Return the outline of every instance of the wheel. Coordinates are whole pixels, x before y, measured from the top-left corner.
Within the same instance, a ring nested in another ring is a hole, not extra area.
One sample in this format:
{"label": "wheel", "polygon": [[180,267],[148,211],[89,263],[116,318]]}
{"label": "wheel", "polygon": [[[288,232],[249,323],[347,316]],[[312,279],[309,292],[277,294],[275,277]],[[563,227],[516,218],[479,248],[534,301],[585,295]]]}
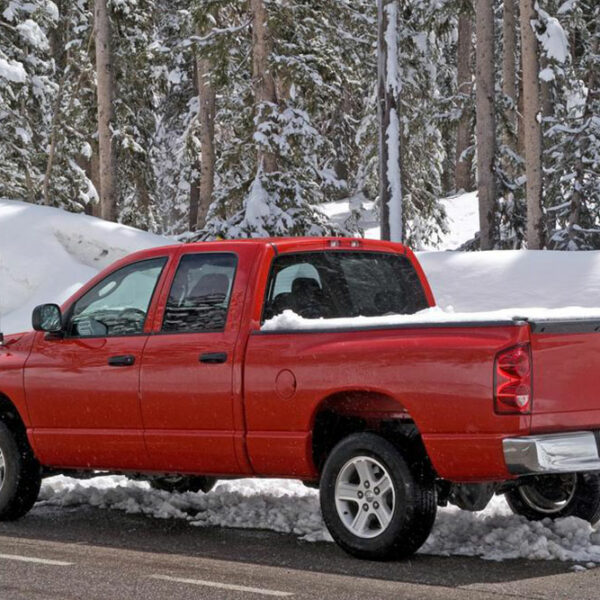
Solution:
{"label": "wheel", "polygon": [[205,476],[165,476],[151,479],[150,483],[153,488],[164,491],[181,493],[188,492],[197,492],[201,491],[207,493],[215,486],[217,479],[213,477]]}
{"label": "wheel", "polygon": [[31,509],[38,497],[41,483],[41,474],[39,465],[33,456],[29,448],[20,448],[16,438],[12,431],[6,427],[5,423],[0,422],[0,521],[6,521],[18,519]]}
{"label": "wheel", "polygon": [[512,511],[516,514],[524,516],[531,520],[540,520],[548,517],[553,519],[570,516],[575,516],[594,524],[600,519],[600,473],[579,473],[578,474],[534,476],[527,478],[527,482],[505,493],[506,500]]}
{"label": "wheel", "polygon": [[321,478],[320,493],[321,508],[324,520],[334,540],[347,552],[359,558],[378,560],[406,557],[417,551],[427,538],[434,523],[437,507],[433,478],[416,474],[420,471],[418,463],[411,469],[397,448],[382,437],[369,433],[352,434],[336,445],[326,461]]}

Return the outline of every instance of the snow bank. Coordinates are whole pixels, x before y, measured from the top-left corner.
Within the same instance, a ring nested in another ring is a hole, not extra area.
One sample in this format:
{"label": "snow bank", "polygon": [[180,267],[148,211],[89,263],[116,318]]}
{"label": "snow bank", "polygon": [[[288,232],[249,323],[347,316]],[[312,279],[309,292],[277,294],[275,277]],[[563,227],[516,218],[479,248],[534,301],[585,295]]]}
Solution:
{"label": "snow bank", "polygon": [[574,252],[516,250],[463,253],[459,252],[418,252],[418,258],[426,274],[438,305],[446,310],[451,306],[456,312],[493,311],[515,307],[521,312],[524,307],[558,308],[565,307],[583,307],[600,309],[600,251]]}
{"label": "snow bank", "polygon": [[62,302],[100,270],[116,260],[134,251],[170,243],[168,239],[131,228],[84,215],[69,213],[58,209],[0,199],[0,330],[9,333],[30,329],[31,310],[35,305],[46,302]]}
{"label": "snow bank", "polygon": [[[170,493],[151,489],[147,483],[131,481],[119,476],[100,477],[84,481],[59,476],[44,481],[38,506],[73,507],[85,505],[166,519],[186,519],[192,526],[203,527],[211,526],[264,529],[294,534],[307,541],[332,541],[321,517],[317,491],[307,488],[297,481],[245,479],[220,482],[210,493]],[[554,521],[529,522],[523,517],[513,515],[502,498],[495,498],[483,513],[469,513],[453,507],[440,509],[432,533],[420,552],[425,554],[477,556],[490,560],[499,560],[520,558],[571,561],[600,564],[600,534],[585,521],[572,517]]]}

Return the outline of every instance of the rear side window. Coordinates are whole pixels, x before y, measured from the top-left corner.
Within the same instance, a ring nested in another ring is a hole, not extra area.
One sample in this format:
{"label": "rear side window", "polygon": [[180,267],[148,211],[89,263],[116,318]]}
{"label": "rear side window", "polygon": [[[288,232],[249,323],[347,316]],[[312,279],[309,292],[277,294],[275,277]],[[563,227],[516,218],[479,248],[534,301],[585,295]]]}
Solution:
{"label": "rear side window", "polygon": [[268,319],[288,309],[306,318],[334,318],[360,316],[380,316],[394,314],[412,314],[428,307],[425,294],[417,274],[409,260],[403,255],[373,252],[341,251],[289,254],[278,256],[273,263],[262,318]]}
{"label": "rear side window", "polygon": [[162,332],[200,332],[223,331],[225,327],[236,267],[236,256],[231,254],[207,253],[205,254],[186,254],[181,259],[172,284],[165,311]]}

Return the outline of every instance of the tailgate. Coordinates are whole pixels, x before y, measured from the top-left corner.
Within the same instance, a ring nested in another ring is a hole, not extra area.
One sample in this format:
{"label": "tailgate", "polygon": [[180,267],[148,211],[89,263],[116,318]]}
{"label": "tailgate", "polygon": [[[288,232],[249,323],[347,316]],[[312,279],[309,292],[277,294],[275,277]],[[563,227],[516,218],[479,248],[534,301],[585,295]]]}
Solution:
{"label": "tailgate", "polygon": [[570,319],[572,320],[530,320],[531,344],[533,356],[533,405],[532,432],[600,429],[600,320]]}

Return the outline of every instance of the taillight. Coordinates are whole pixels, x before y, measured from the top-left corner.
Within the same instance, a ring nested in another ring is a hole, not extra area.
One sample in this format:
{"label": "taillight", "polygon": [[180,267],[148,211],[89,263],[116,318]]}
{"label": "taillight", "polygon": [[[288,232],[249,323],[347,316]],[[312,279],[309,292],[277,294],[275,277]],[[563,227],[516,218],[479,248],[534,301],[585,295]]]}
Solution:
{"label": "taillight", "polygon": [[495,412],[502,414],[527,414],[531,412],[532,401],[531,356],[529,344],[523,344],[500,352],[496,357],[494,368],[494,396]]}

